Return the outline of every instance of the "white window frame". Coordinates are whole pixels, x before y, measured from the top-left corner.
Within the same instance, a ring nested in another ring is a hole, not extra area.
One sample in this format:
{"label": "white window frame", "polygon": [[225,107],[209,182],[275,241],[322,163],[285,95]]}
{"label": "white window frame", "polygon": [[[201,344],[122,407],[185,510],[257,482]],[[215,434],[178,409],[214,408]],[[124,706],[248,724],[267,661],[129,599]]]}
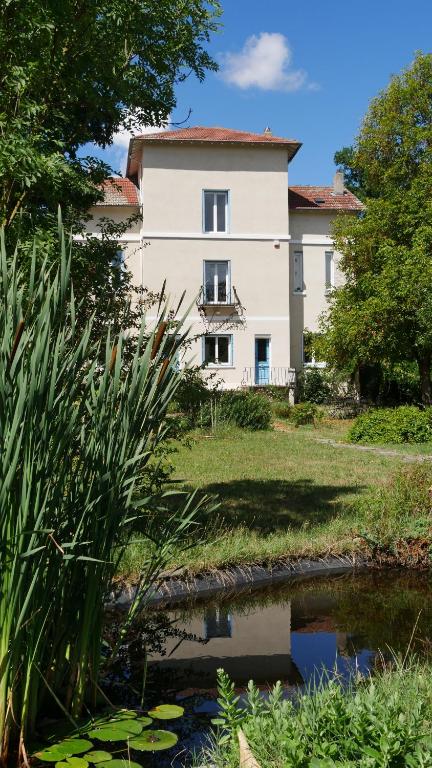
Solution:
{"label": "white window frame", "polygon": [[[229,190],[223,189],[216,190],[214,189],[203,189],[202,196],[202,230],[204,234],[223,234],[229,232],[229,217],[230,199]],[[217,205],[216,198],[217,194],[225,194],[225,230],[217,230]],[[206,230],[205,223],[205,198],[206,194],[213,194],[213,230]]]}
{"label": "white window frame", "polygon": [[335,269],[334,250],[325,250],[325,272],[324,276],[325,282],[325,293],[328,294],[332,291],[335,286]]}
{"label": "white window frame", "polygon": [[[205,304],[218,305],[230,304],[231,284],[231,262],[228,260],[214,260],[208,259],[203,261],[203,278],[204,298]],[[217,298],[219,293],[219,284],[218,275],[216,271],[214,277],[214,285],[213,285],[215,300],[210,302],[207,298],[207,289],[206,268],[207,264],[226,264],[227,268],[225,288],[226,297],[226,301],[221,301]]]}
{"label": "white window frame", "polygon": [[[215,368],[226,368],[233,367],[233,334],[227,334],[221,333],[219,334],[204,334],[202,338],[202,360],[204,364],[208,367]],[[207,337],[216,338],[216,355],[215,353],[216,362],[206,362],[205,353],[205,341]],[[218,341],[219,337],[228,338],[228,363],[222,363],[218,362]]]}
{"label": "white window frame", "polygon": [[[298,249],[298,248],[294,250],[293,267],[293,293],[298,294],[303,294],[305,289],[304,288],[304,260],[303,249]],[[301,264],[300,273],[300,279],[298,282],[302,285],[299,287],[296,283],[296,259],[297,255],[301,257],[300,266]]]}

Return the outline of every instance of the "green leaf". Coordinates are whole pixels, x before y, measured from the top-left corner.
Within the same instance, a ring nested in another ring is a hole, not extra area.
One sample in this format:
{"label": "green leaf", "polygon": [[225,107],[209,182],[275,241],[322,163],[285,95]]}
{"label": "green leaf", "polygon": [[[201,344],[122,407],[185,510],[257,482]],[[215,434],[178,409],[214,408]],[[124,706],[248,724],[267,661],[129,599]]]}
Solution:
{"label": "green leaf", "polygon": [[59,762],[69,755],[56,749],[48,749],[48,748],[40,752],[35,753],[35,757],[44,762]]}
{"label": "green leaf", "polygon": [[72,739],[67,739],[55,746],[56,750],[58,748],[61,750],[67,750],[68,755],[72,756],[81,754],[85,752],[93,747],[93,743],[86,739],[76,738],[70,738]]}
{"label": "green leaf", "polygon": [[129,760],[125,758],[126,759],[113,759],[109,761],[98,764],[100,768],[143,768],[140,764]]}
{"label": "green leaf", "polygon": [[139,718],[139,722],[143,724],[143,727],[145,727],[149,725],[153,722],[153,719],[150,717],[143,716]]}
{"label": "green leaf", "polygon": [[104,742],[112,742],[124,740],[127,740],[130,735],[127,731],[123,730],[118,727],[111,727],[106,726],[97,728],[89,732],[89,736]]}
{"label": "green leaf", "polygon": [[111,760],[111,755],[109,752],[101,750],[95,750],[87,753],[86,752],[85,759],[91,763],[96,764],[105,761],[105,762]]}
{"label": "green leaf", "polygon": [[171,705],[165,704],[154,707],[151,711],[150,709],[148,713],[150,717],[163,720],[168,720],[175,719],[181,717],[184,713],[184,708],[177,705]]}
{"label": "green leaf", "polygon": [[178,736],[171,732],[163,730],[147,730],[137,737],[129,740],[129,746],[133,749],[140,751],[159,751],[171,748],[178,742]]}
{"label": "green leaf", "polygon": [[127,733],[138,735],[143,729],[144,725],[141,720],[128,720],[120,718],[112,721],[114,723],[116,723],[116,727]]}

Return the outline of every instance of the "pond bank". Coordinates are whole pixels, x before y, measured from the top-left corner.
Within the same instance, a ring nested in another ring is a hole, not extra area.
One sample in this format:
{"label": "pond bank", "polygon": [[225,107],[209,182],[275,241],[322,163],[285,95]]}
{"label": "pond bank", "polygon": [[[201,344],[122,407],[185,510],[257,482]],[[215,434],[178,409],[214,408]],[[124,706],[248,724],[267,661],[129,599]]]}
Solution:
{"label": "pond bank", "polygon": [[[363,571],[372,565],[366,558],[356,555],[345,556],[321,558],[315,560],[304,558],[294,561],[283,562],[267,567],[258,565],[240,566],[224,569],[219,569],[192,577],[183,578],[179,575],[165,578],[160,584],[153,587],[153,595],[148,603],[152,606],[180,603],[192,598],[196,600],[208,598],[222,593],[227,594],[234,593],[246,588],[263,587],[273,584],[303,580],[314,577],[336,575],[358,571]],[[123,585],[111,598],[119,606],[127,607],[134,599],[135,589],[134,585]]]}

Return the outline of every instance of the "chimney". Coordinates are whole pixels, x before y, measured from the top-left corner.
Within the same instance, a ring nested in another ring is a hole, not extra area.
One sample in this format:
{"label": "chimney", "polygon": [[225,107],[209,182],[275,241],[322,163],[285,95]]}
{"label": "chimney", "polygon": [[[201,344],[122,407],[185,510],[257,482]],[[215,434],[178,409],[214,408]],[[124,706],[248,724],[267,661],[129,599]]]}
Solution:
{"label": "chimney", "polygon": [[272,136],[272,132],[269,126],[266,126],[263,133],[268,136]]}
{"label": "chimney", "polygon": [[345,190],[344,187],[344,175],[343,171],[339,170],[334,174],[333,185],[333,195],[343,195]]}

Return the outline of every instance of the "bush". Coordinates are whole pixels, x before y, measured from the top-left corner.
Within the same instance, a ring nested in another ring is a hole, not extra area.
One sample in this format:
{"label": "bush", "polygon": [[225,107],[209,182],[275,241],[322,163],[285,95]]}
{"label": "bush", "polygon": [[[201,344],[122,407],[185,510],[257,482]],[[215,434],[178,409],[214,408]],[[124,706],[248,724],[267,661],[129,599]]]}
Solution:
{"label": "bush", "polygon": [[268,399],[261,395],[249,392],[238,392],[235,391],[222,393],[219,403],[220,407],[220,415],[223,421],[235,424],[236,426],[253,430],[261,430],[268,429],[271,424],[271,407]]}
{"label": "bush", "polygon": [[329,379],[329,374],[325,369],[319,368],[306,368],[298,375],[297,394],[297,399],[301,402],[306,401],[320,405],[326,403],[331,399],[332,393],[332,385]]}
{"label": "bush", "polygon": [[221,423],[232,424],[238,427],[253,430],[262,430],[270,428],[272,414],[270,402],[266,397],[249,391],[227,391],[219,393],[203,405],[200,411],[198,422],[203,427],[214,427]]}
{"label": "bush", "polygon": [[414,406],[402,406],[394,409],[381,409],[371,410],[357,417],[348,434],[348,438],[351,442],[380,443],[422,443],[432,441],[432,408],[422,410]]}
{"label": "bush", "polygon": [[294,405],[290,410],[289,418],[296,427],[309,424],[313,424],[322,419],[323,413],[317,406],[316,404],[309,402],[305,402]]}
{"label": "bush", "polygon": [[279,402],[275,402],[272,407],[273,414],[276,418],[285,419],[289,419],[291,415],[292,411],[292,407],[289,403]]}
{"label": "bush", "polygon": [[405,665],[396,662],[393,668],[376,675],[363,678],[358,684],[344,684],[336,679],[321,682],[314,691],[301,692],[294,700],[288,699],[280,682],[273,687],[264,699],[257,686],[250,682],[240,708],[233,684],[222,670],[218,670],[218,687],[220,711],[216,720],[219,730],[213,740],[213,744],[200,761],[221,768],[234,768],[239,765],[237,739],[238,728],[242,727],[252,753],[261,768],[273,768],[285,766],[325,768],[372,768],[406,766],[410,768],[429,768],[431,764],[432,686],[432,669],[430,665]]}

